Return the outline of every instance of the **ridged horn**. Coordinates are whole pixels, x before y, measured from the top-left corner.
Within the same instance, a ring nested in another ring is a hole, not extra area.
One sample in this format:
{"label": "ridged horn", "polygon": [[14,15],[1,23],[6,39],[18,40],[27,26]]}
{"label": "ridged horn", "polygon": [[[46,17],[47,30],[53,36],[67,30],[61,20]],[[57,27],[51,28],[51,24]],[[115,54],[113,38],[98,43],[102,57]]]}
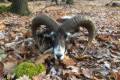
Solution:
{"label": "ridged horn", "polygon": [[95,26],[93,22],[89,19],[85,17],[81,16],[77,15],[79,16],[76,16],[70,19],[65,21],[61,26],[62,29],[66,32],[75,32],[77,30],[78,32],[79,27],[82,27],[87,29],[88,33],[88,42],[83,52],[84,52],[89,45],[91,43],[95,36]]}
{"label": "ridged horn", "polygon": [[44,25],[48,28],[49,32],[47,31],[48,36],[50,32],[51,34],[52,31],[56,31],[58,27],[58,24],[52,19],[46,15],[44,14],[41,15],[36,17],[32,20],[32,27],[31,25],[32,35],[33,37],[37,46],[38,46],[40,52],[43,52],[51,47],[50,43],[50,39],[38,36],[40,35],[44,36],[46,31],[45,32],[41,32],[37,34],[37,31],[40,26],[41,28],[41,25]]}
{"label": "ridged horn", "polygon": [[58,25],[55,21],[46,15],[42,14],[41,16],[38,16],[33,19],[32,24],[32,28],[31,26],[33,38],[34,37],[36,36],[36,31],[39,26],[40,28],[40,25],[44,25],[48,28],[49,28],[50,31],[53,31],[57,29],[58,27],[57,28]]}

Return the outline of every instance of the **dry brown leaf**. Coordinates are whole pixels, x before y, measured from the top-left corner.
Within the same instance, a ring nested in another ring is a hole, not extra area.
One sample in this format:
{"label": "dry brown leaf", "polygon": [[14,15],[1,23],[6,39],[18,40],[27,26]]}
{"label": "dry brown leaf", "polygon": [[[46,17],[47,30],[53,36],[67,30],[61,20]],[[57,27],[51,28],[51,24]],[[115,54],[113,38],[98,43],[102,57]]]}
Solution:
{"label": "dry brown leaf", "polygon": [[92,58],[92,56],[87,55],[84,55],[77,57],[78,60],[83,61],[91,60]]}
{"label": "dry brown leaf", "polygon": [[112,37],[109,35],[97,35],[97,39],[103,41],[108,41],[108,42],[112,40]]}
{"label": "dry brown leaf", "polygon": [[36,64],[40,64],[45,62],[45,58],[46,59],[51,57],[51,52],[47,52],[44,54],[40,54],[35,61]]}
{"label": "dry brown leaf", "polygon": [[117,72],[112,72],[112,76],[116,79],[114,80],[120,80],[120,70]]}
{"label": "dry brown leaf", "polygon": [[27,32],[23,33],[23,35],[26,39],[26,37],[31,37],[32,35],[33,34],[29,31],[25,31]]}
{"label": "dry brown leaf", "polygon": [[104,80],[102,79],[98,79],[97,77],[93,77],[93,80]]}
{"label": "dry brown leaf", "polygon": [[4,65],[1,61],[0,63],[0,77],[2,77],[4,72]]}
{"label": "dry brown leaf", "polygon": [[32,80],[54,80],[52,79],[51,79],[50,75],[45,75],[45,73],[42,73],[38,75],[32,77]]}
{"label": "dry brown leaf", "polygon": [[87,68],[82,68],[82,74],[86,77],[90,79],[93,79],[92,70]]}
{"label": "dry brown leaf", "polygon": [[63,61],[63,65],[64,64],[67,66],[71,66],[76,64],[76,63],[73,59],[68,56],[65,56]]}
{"label": "dry brown leaf", "polygon": [[0,25],[0,32],[3,31],[4,31],[5,27],[5,25],[1,20]]}
{"label": "dry brown leaf", "polygon": [[39,76],[35,76],[31,79],[36,80],[40,80]]}
{"label": "dry brown leaf", "polygon": [[10,32],[10,35],[14,40],[16,36],[16,33],[12,32]]}
{"label": "dry brown leaf", "polygon": [[12,57],[14,56],[9,56],[9,58],[7,58],[4,62],[4,69],[5,73],[10,73],[14,70],[16,65],[17,65],[18,61],[14,58]]}
{"label": "dry brown leaf", "polygon": [[21,46],[20,49],[21,54],[24,55],[28,54],[28,51],[26,46],[24,45],[25,46]]}

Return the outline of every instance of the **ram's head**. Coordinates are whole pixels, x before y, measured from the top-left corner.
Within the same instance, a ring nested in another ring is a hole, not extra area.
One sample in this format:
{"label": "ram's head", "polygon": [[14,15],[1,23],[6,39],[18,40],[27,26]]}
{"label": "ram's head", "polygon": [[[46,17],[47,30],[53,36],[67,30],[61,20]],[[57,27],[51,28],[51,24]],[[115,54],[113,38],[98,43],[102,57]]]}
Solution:
{"label": "ram's head", "polygon": [[[67,41],[69,36],[69,38],[71,37],[71,33],[76,33],[74,32],[78,31],[79,27],[82,27],[87,29],[88,31],[88,42],[87,47],[90,44],[93,39],[95,35],[95,27],[92,21],[82,16],[77,15],[72,18],[65,21],[61,24],[56,23],[56,22],[49,17],[45,15],[40,15],[42,16],[38,16],[33,19],[32,24],[32,31],[33,37],[35,40],[41,52],[43,52],[48,49],[51,48],[52,48],[53,54],[56,60],[57,59],[62,60],[64,57],[66,50],[66,39]],[[40,31],[39,33],[38,29],[40,26],[40,29],[43,25],[46,26],[46,30]]]}

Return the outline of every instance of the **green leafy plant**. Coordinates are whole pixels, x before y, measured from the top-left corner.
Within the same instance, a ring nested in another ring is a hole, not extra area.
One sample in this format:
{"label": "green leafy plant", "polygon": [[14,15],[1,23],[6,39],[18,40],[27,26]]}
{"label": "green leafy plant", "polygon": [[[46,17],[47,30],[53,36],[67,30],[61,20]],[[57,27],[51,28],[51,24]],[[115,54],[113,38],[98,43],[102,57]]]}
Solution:
{"label": "green leafy plant", "polygon": [[0,13],[7,12],[11,11],[10,10],[10,6],[1,5],[0,8]]}
{"label": "green leafy plant", "polygon": [[41,73],[45,71],[45,66],[43,64],[39,64],[36,66],[37,68],[38,73]]}
{"label": "green leafy plant", "polygon": [[35,65],[34,63],[30,62],[24,62],[20,64],[16,67],[15,72],[15,73],[17,77],[22,77],[20,76],[26,75],[30,77],[31,78],[33,78],[31,77],[39,74],[45,71],[45,66],[43,64]]}

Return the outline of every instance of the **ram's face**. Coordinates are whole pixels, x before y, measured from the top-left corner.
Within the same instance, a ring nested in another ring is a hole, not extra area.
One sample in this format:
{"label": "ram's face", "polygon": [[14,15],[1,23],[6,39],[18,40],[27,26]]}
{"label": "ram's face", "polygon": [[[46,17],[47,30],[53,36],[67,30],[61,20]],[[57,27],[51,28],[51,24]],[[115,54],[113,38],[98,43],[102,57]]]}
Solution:
{"label": "ram's face", "polygon": [[[78,30],[80,26],[81,27],[82,27],[87,29],[88,33],[88,42],[86,46],[85,47],[84,52],[86,49],[90,44],[94,38],[95,37],[96,29],[95,31],[95,26],[91,19],[89,19],[86,17],[84,17],[80,15],[75,16],[72,18],[68,19],[64,22],[61,24],[56,23],[56,21],[55,21],[48,16],[43,14],[40,14],[42,15],[36,17],[33,19],[31,27],[32,31],[33,38],[34,38],[37,43],[36,37],[36,33],[38,28],[41,27],[43,26],[41,25],[45,25],[46,27],[47,28],[48,28],[47,34],[43,33],[42,36],[45,37],[49,37],[49,39],[45,40],[49,43],[48,44],[47,47],[51,42],[50,47],[52,46],[53,48],[54,57],[57,59],[63,60],[62,59],[64,58],[65,50],[66,52],[65,43],[67,39],[69,42],[69,38],[76,37],[72,35],[70,36],[66,33],[70,32],[68,33],[75,33],[75,32],[80,30]],[[41,44],[44,39],[41,39],[40,43],[41,41]],[[56,32],[52,35],[51,34],[52,32]],[[38,39],[40,39],[39,37]],[[46,50],[45,48],[44,50]]]}
{"label": "ram's face", "polygon": [[64,59],[64,55],[66,50],[65,43],[66,38],[65,34],[57,32],[58,33],[54,33],[52,37],[52,42],[53,40],[52,44],[53,42],[53,52],[55,59],[62,60]]}

